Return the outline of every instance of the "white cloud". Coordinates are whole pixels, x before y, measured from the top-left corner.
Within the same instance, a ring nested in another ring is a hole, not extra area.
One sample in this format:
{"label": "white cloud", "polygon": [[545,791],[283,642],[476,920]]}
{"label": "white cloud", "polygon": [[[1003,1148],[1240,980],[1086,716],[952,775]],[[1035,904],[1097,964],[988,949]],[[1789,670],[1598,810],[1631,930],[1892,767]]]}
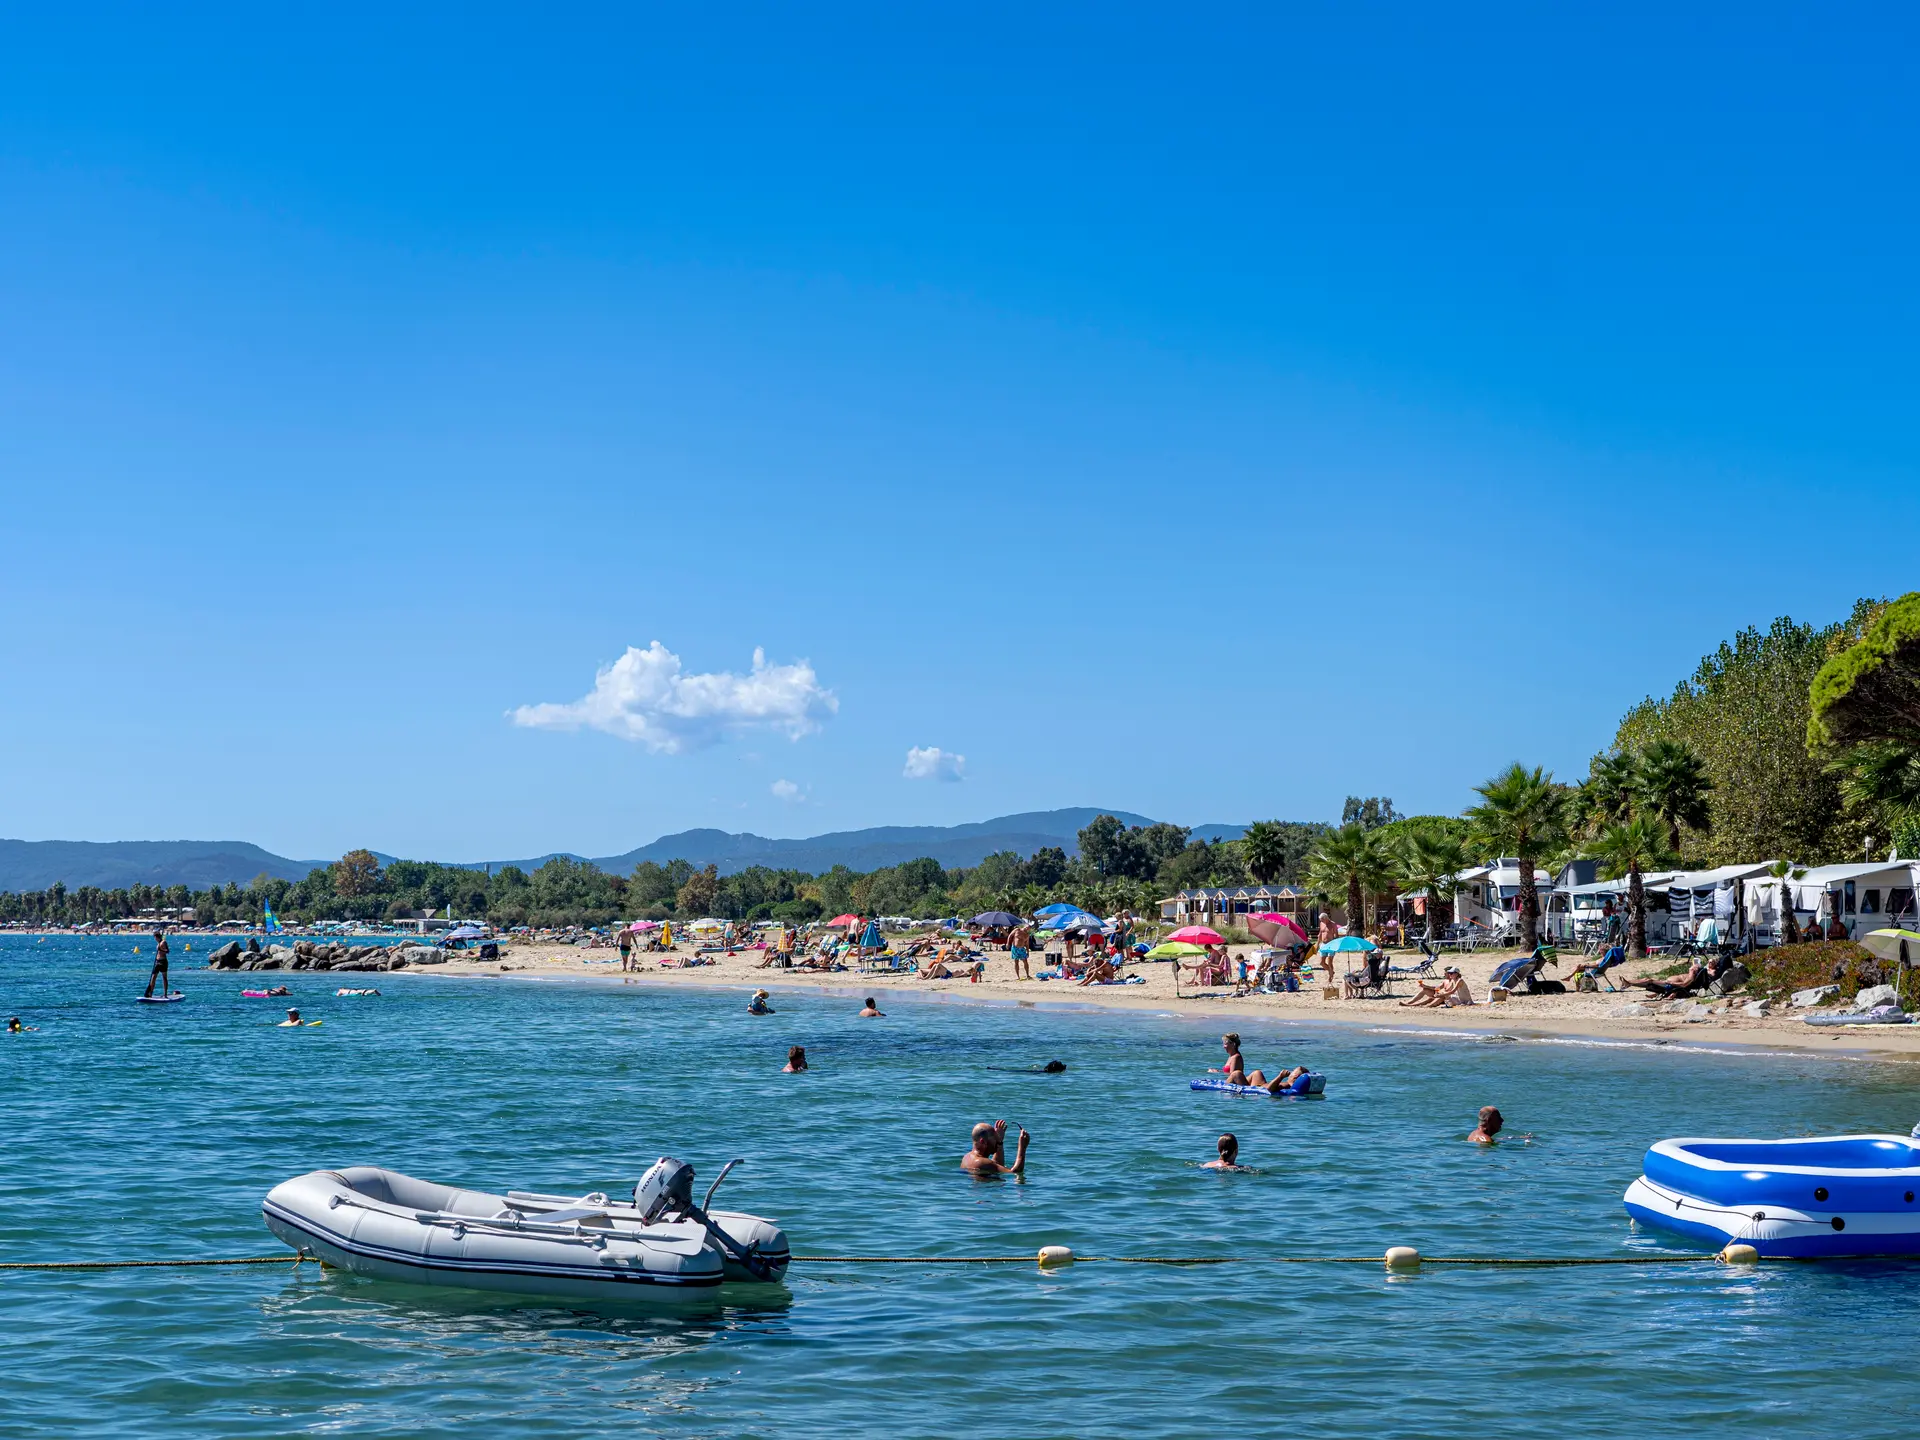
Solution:
{"label": "white cloud", "polygon": [[792,781],[782,778],[773,782],[769,789],[775,797],[784,801],[797,803],[804,797],[801,787]]}
{"label": "white cloud", "polygon": [[525,705],[508,712],[513,724],[524,727],[569,730],[588,727],[644,744],[656,752],[676,754],[712,745],[727,735],[752,730],[771,730],[795,740],[818,729],[821,719],[838,711],[838,697],[820,685],[813,667],[804,660],[788,665],[769,665],[761,648],[754,651],[751,673],[685,674],[680,658],[656,640],[645,650],[630,646],[622,657],[598,671],[591,692],[576,702]]}
{"label": "white cloud", "polygon": [[936,746],[909,748],[902,776],[914,780],[931,779],[947,782],[958,782],[963,778],[966,761],[963,755],[947,752]]}

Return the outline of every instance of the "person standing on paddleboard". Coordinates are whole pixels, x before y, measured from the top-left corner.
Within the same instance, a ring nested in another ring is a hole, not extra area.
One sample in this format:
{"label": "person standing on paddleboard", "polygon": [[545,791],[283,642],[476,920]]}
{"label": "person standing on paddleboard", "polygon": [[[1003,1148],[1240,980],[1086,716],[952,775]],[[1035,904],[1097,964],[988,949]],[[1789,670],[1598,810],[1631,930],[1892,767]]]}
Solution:
{"label": "person standing on paddleboard", "polygon": [[154,931],[153,936],[155,943],[155,959],[144,998],[152,998],[156,980],[160,983],[162,997],[171,994],[168,972],[169,945],[165,931]]}

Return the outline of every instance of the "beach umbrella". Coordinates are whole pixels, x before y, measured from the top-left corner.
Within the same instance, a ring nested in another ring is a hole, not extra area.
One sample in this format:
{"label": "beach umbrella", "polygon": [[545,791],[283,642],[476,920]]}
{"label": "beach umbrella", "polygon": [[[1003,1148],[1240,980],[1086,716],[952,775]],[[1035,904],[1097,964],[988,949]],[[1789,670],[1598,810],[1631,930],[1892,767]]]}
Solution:
{"label": "beach umbrella", "polygon": [[1064,923],[1056,922],[1055,928],[1058,933],[1067,934],[1106,934],[1108,929],[1106,923],[1090,915],[1080,914],[1068,917],[1063,917]]}
{"label": "beach umbrella", "polygon": [[1299,924],[1290,917],[1278,914],[1266,913],[1247,916],[1246,927],[1255,936],[1271,945],[1290,945],[1296,943],[1310,943],[1309,938]]}
{"label": "beach umbrella", "polygon": [[1036,919],[1052,915],[1071,914],[1082,913],[1079,906],[1063,902],[1056,902],[1039,908],[1033,912]]}
{"label": "beach umbrella", "polygon": [[716,932],[724,930],[724,922],[716,918],[707,917],[693,921],[688,927],[689,931],[710,932]]}
{"label": "beach umbrella", "polygon": [[641,933],[657,930],[661,927],[661,922],[652,920],[639,920],[634,922],[627,927],[630,931]]}
{"label": "beach umbrella", "polygon": [[842,928],[857,925],[860,917],[852,914],[842,914],[827,922],[825,928]]}
{"label": "beach umbrella", "polygon": [[885,943],[882,938],[879,924],[877,919],[869,921],[860,943],[861,948],[877,950],[884,948]]}
{"label": "beach umbrella", "polygon": [[1371,941],[1359,936],[1343,936],[1319,946],[1319,953],[1324,954],[1349,953],[1361,953],[1374,951],[1379,948]]}
{"label": "beach umbrella", "polygon": [[1200,945],[1219,945],[1227,943],[1222,935],[1207,927],[1199,925],[1190,925],[1173,931],[1167,938],[1168,940]]}
{"label": "beach umbrella", "polygon": [[1022,923],[1020,917],[1004,911],[988,911],[975,916],[969,923],[973,925],[990,928],[1004,928],[1016,926]]}
{"label": "beach umbrella", "polygon": [[486,932],[480,927],[469,925],[462,925],[446,933],[443,938],[449,940],[475,938],[482,938]]}
{"label": "beach umbrella", "polygon": [[[1904,957],[1911,965],[1920,965],[1920,932],[1908,929],[1888,928],[1871,932],[1862,937],[1859,943],[1878,958],[1899,963]],[[1907,952],[1903,958],[1903,949]]]}
{"label": "beach umbrella", "polygon": [[1166,941],[1147,951],[1143,958],[1151,960],[1158,959],[1177,959],[1206,954],[1204,947],[1183,942]]}

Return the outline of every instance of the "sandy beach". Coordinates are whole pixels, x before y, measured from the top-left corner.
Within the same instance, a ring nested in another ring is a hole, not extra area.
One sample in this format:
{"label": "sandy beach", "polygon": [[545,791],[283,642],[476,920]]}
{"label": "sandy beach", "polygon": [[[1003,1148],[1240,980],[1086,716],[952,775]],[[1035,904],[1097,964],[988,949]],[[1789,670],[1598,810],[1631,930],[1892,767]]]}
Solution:
{"label": "sandy beach", "polygon": [[[1072,982],[1016,980],[1006,951],[990,951],[982,981],[921,979],[855,970],[818,973],[761,967],[764,951],[709,956],[715,963],[680,969],[660,962],[692,958],[685,945],[673,956],[644,955],[636,972],[622,974],[615,950],[552,945],[503,944],[499,963],[453,960],[429,973],[518,976],[523,978],[731,988],[876,996],[884,1010],[889,995],[937,996],[952,1000],[1168,1011],[1217,1017],[1227,1029],[1245,1017],[1293,1018],[1362,1025],[1532,1036],[1588,1037],[1624,1041],[1756,1046],[1901,1059],[1920,1057],[1920,1027],[1808,1027],[1795,1015],[1748,1018],[1741,1000],[1708,1002],[1712,1013],[1699,1020],[1663,1012],[1643,1017],[1613,1015],[1613,1008],[1639,999],[1657,1013],[1664,1002],[1643,1000],[1644,991],[1519,997],[1488,1004],[1489,975],[1515,952],[1490,951],[1454,957],[1478,1002],[1469,1008],[1404,1007],[1399,1002],[1415,993],[1414,981],[1395,980],[1391,998],[1359,999],[1327,998],[1317,984],[1294,994],[1233,996],[1230,986],[1201,991],[1182,980],[1177,993],[1172,968],[1163,963],[1130,966],[1126,973],[1145,983],[1083,986]],[[1630,975],[1651,974],[1668,962],[1657,959],[1627,966]],[[1411,964],[1418,956],[1396,954],[1396,963]],[[1570,973],[1573,961],[1563,958],[1558,974]]]}

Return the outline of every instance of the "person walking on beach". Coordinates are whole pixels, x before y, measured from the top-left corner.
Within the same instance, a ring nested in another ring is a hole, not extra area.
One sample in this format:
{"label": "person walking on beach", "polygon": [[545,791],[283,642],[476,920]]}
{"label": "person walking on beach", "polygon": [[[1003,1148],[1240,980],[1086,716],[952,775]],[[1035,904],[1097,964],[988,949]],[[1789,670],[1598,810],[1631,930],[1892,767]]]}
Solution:
{"label": "person walking on beach", "polygon": [[1031,931],[1024,925],[1015,927],[1009,937],[1009,946],[1015,980],[1025,978],[1029,980],[1033,979],[1030,960]]}
{"label": "person walking on beach", "polygon": [[974,1126],[971,1134],[972,1148],[961,1159],[961,1169],[978,1179],[996,1178],[1006,1175],[1023,1175],[1030,1137],[1024,1128],[1019,1129],[1015,1157],[1011,1166],[1005,1162],[1004,1141],[1008,1123],[1004,1119],[990,1124],[983,1122]]}
{"label": "person walking on beach", "polygon": [[145,997],[153,997],[156,980],[160,984],[162,997],[171,994],[168,967],[170,949],[166,932],[158,930],[152,933],[155,944],[155,958],[145,993]]}
{"label": "person walking on beach", "polygon": [[622,927],[618,933],[617,944],[622,972],[631,971],[633,967],[633,948],[634,938],[630,929]]}

